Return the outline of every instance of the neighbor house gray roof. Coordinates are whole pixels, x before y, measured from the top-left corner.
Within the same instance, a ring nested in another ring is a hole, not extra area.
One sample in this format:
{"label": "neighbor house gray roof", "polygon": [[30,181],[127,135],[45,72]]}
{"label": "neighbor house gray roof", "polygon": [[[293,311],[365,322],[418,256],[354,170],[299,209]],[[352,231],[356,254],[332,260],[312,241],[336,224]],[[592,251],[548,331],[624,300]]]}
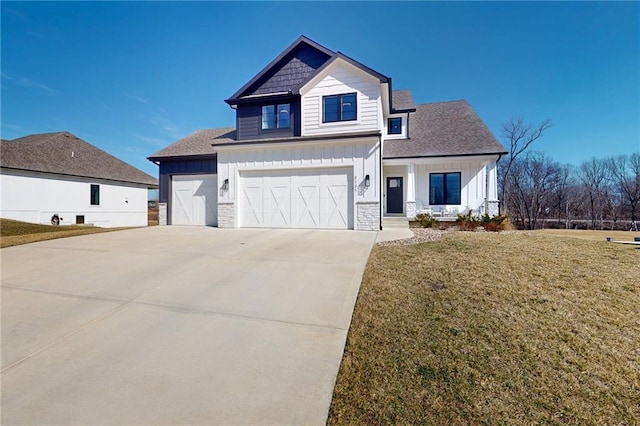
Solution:
{"label": "neighbor house gray roof", "polygon": [[0,148],[0,166],[6,168],[92,178],[147,185],[154,188],[158,186],[157,179],[128,164],[68,132],[60,132],[30,135],[9,141],[2,140]]}
{"label": "neighbor house gray roof", "polygon": [[228,128],[205,129],[196,131],[186,137],[181,139],[169,146],[148,157],[152,161],[158,159],[173,157],[213,155],[217,152],[212,146],[213,143],[230,143],[236,141],[236,133],[235,128],[227,127]]}
{"label": "neighbor house gray roof", "polygon": [[465,100],[425,104],[416,105],[416,112],[410,114],[409,127],[409,139],[389,140],[385,141],[383,156],[384,159],[399,158],[453,156],[459,156],[491,154],[499,155],[508,153]]}
{"label": "neighbor house gray roof", "polygon": [[393,111],[400,111],[415,110],[416,106],[415,104],[410,90],[404,89],[400,90],[394,90],[392,93],[392,103]]}

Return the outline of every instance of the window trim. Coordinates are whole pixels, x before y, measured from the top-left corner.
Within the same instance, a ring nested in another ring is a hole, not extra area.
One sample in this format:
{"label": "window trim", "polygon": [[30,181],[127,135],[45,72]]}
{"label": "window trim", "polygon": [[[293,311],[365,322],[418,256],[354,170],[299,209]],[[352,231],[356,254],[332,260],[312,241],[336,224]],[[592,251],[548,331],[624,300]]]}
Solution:
{"label": "window trim", "polygon": [[[291,105],[290,101],[285,103],[280,103],[261,105],[260,110],[261,110],[260,119],[260,130],[268,132],[278,130],[291,129]],[[268,107],[273,107],[274,111],[274,127],[270,128],[264,128],[264,109]],[[279,121],[279,111],[280,107],[285,105],[288,107],[289,115],[289,122],[287,127],[281,127]]]}
{"label": "window trim", "polygon": [[[390,135],[402,135],[402,124],[403,120],[402,117],[389,117],[387,123],[387,134]],[[399,120],[400,122],[399,131],[397,132],[393,132],[391,131],[392,127],[391,122],[393,120]]]}
{"label": "window trim", "polygon": [[[435,172],[433,173],[429,173],[429,205],[461,205],[462,199],[462,172]],[[458,175],[458,180],[459,192],[457,196],[458,202],[448,202],[447,195],[447,175]],[[442,203],[432,202],[433,193],[432,176],[439,175],[443,176],[442,183],[442,194],[443,198]]]}
{"label": "window trim", "polygon": [[[351,121],[358,121],[358,92],[351,92],[339,94],[322,96],[322,123],[337,123]],[[337,108],[337,120],[326,120],[326,98],[337,98],[338,103]],[[343,119],[342,114],[343,116],[343,97],[347,96],[354,96],[354,117],[347,119]]]}
{"label": "window trim", "polygon": [[93,206],[100,206],[100,185],[96,184],[90,184],[90,205]]}

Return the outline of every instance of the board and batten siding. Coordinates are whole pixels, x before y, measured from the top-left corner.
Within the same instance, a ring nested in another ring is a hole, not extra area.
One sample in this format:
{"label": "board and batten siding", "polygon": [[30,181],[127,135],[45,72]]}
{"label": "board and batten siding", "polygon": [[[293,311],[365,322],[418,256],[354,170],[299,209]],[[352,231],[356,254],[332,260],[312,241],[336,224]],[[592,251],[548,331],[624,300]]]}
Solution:
{"label": "board and batten siding", "polygon": [[[381,172],[379,142],[377,138],[370,138],[365,141],[348,140],[344,141],[333,141],[329,143],[289,146],[275,145],[247,147],[243,149],[229,149],[221,150],[218,154],[218,183],[229,178],[229,190],[219,194],[218,202],[237,202],[236,197],[238,179],[241,171],[258,170],[277,170],[340,167],[348,166],[353,167],[354,188],[354,202],[378,200],[379,196],[379,189],[375,182],[379,182]],[[370,174],[371,186],[365,190],[363,185],[366,174]]]}
{"label": "board and batten siding", "polygon": [[[87,178],[83,178],[3,169],[0,175],[1,201],[0,217],[34,223],[50,224],[52,215],[56,213],[62,218],[61,225],[76,224],[76,216],[84,216],[84,223],[104,227],[147,226],[148,220],[148,190],[146,186]],[[99,205],[90,205],[90,184],[99,184]]]}
{"label": "board and batten siding", "polygon": [[427,164],[417,164],[415,169],[416,177],[416,201],[419,207],[429,205],[429,174],[434,173],[461,172],[461,204],[456,207],[477,209],[483,205],[486,195],[486,184],[487,174],[484,167],[488,165],[490,181],[489,184],[490,192],[494,193],[489,195],[490,200],[495,193],[491,188],[496,188],[496,183],[491,181],[491,170],[495,170],[495,160],[491,161],[484,159],[476,159],[478,160],[458,161],[440,161]]}
{"label": "board and batten siding", "polygon": [[[383,128],[381,94],[380,83],[374,78],[344,65],[334,65],[329,70],[327,75],[302,96],[302,136],[346,133],[366,131],[379,131]],[[357,120],[351,121],[322,123],[322,100],[323,96],[351,93],[357,92]]]}

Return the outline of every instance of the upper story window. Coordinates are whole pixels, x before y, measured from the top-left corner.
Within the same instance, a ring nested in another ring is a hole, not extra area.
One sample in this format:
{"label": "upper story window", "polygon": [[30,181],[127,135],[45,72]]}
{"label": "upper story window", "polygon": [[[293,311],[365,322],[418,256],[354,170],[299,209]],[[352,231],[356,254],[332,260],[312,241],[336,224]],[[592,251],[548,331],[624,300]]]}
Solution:
{"label": "upper story window", "polygon": [[290,104],[280,104],[276,105],[268,105],[262,107],[262,124],[261,128],[264,130],[273,129],[282,129],[290,127]]}
{"label": "upper story window", "polygon": [[348,94],[335,95],[327,96],[323,96],[323,122],[325,123],[329,122],[350,121],[357,119],[357,93],[350,93]]}
{"label": "upper story window", "polygon": [[90,205],[100,205],[100,187],[99,185],[91,184],[90,187]]}
{"label": "upper story window", "polygon": [[388,119],[387,133],[391,135],[402,134],[402,118],[400,117],[394,117]]}

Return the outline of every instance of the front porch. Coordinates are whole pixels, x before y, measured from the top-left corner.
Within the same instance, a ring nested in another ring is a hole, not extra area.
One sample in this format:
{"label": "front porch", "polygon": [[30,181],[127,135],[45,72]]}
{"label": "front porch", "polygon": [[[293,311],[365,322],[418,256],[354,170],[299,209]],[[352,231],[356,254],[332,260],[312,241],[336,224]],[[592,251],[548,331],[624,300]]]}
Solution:
{"label": "front porch", "polygon": [[441,221],[455,221],[458,215],[470,212],[476,216],[498,214],[496,157],[479,156],[473,157],[439,158],[422,158],[383,160],[383,175],[382,184],[383,204],[382,208],[383,218],[405,218],[412,221],[420,213],[428,214]]}

